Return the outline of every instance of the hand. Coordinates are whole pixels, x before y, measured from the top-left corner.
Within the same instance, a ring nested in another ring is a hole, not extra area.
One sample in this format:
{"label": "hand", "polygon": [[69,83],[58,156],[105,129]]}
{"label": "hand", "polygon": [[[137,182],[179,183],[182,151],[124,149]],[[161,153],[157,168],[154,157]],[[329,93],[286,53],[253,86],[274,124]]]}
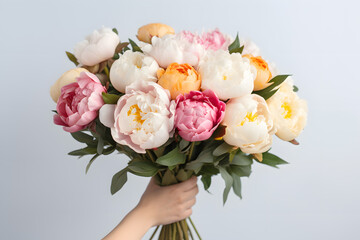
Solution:
{"label": "hand", "polygon": [[137,207],[143,211],[144,217],[147,216],[152,226],[169,224],[178,221],[182,220],[188,217],[192,214],[192,208],[196,201],[196,196],[198,192],[197,178],[195,176],[184,182],[169,186],[163,186],[161,187],[156,184],[154,179],[152,178],[139,203]]}
{"label": "hand", "polygon": [[161,187],[156,184],[154,179],[151,179],[139,203],[119,224],[115,229],[106,236],[103,240],[119,240],[123,239],[130,240],[140,240],[152,226],[168,224],[187,218],[192,214],[192,207],[196,201],[195,197],[198,193],[197,178],[193,176],[192,178],[184,182],[169,186],[165,186]]}

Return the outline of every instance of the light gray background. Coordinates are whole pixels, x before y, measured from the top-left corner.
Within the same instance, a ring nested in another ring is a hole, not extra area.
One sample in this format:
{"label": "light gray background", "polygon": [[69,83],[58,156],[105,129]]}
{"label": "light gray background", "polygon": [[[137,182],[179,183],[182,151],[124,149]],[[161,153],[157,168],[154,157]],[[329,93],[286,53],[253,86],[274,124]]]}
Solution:
{"label": "light gray background", "polygon": [[104,1],[36,0],[32,1],[0,0],[0,78],[2,84],[0,98],[1,105],[0,210],[0,239],[62,240],[67,239],[101,239],[135,206],[149,179],[130,176],[128,183],[117,195],[111,197],[109,189],[112,175],[125,166],[127,159],[119,154],[99,158],[85,176],[87,158],[79,159],[65,155],[70,151],[81,146],[58,126],[53,125],[51,109],[56,108],[48,93],[49,88],[62,73],[73,66],[66,58],[64,51],[73,49],[74,44],[102,25],[117,28],[123,41],[128,37],[134,37],[139,26],[152,22],[162,22],[173,26],[176,31],[186,29],[199,31],[216,27],[234,36],[236,32],[252,39],[261,47],[264,57],[276,62],[282,73],[293,73],[301,95],[309,103],[309,119],[307,128],[299,139],[301,145],[297,147],[277,140],[272,151],[292,163],[278,170],[254,163],[252,177],[243,181],[243,200],[239,200],[232,192],[226,205],[222,206],[223,182],[219,176],[215,177],[209,194],[202,190],[198,196],[193,218],[205,240],[272,239],[280,240],[327,239],[360,239],[360,180],[359,143],[360,131],[359,94],[360,6],[357,1],[267,1],[224,1]]}

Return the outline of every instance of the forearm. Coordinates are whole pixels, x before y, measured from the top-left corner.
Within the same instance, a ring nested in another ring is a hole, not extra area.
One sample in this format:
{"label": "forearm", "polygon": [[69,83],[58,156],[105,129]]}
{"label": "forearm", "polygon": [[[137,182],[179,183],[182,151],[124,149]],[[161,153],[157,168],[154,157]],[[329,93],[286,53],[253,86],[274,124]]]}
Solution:
{"label": "forearm", "polygon": [[136,207],[129,213],[126,216],[113,231],[108,234],[103,240],[140,240],[145,234],[152,226],[151,220],[147,214],[146,210],[140,207]]}

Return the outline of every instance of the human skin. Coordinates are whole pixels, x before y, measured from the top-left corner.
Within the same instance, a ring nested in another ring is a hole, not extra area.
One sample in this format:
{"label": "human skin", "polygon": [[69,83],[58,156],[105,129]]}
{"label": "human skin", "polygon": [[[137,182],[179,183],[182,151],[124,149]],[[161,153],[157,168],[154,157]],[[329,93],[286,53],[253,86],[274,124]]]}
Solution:
{"label": "human skin", "polygon": [[179,221],[189,217],[192,213],[192,208],[196,201],[196,196],[198,192],[197,177],[193,177],[188,180],[171,186],[158,186],[153,178],[150,181],[137,206],[125,216],[125,218],[102,240],[120,240],[124,239],[129,240],[140,240],[151,227],[159,225],[164,225]]}

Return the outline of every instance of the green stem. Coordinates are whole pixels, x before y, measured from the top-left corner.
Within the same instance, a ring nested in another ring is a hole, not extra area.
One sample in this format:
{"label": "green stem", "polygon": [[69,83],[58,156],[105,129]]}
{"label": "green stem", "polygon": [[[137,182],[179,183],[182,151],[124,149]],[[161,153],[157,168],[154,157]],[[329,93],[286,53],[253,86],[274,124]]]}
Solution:
{"label": "green stem", "polygon": [[171,240],[175,240],[176,234],[176,225],[175,224],[171,224],[172,228],[172,236]]}
{"label": "green stem", "polygon": [[199,239],[199,240],[203,240],[202,239],[199,234],[190,216],[189,219],[189,220],[197,235]]}
{"label": "green stem", "polygon": [[183,240],[184,238],[182,230],[180,226],[179,222],[176,222],[177,227],[179,232],[180,240]]}
{"label": "green stem", "polygon": [[192,240],[194,240],[194,238],[192,234],[191,228],[189,227],[188,226],[189,234]]}
{"label": "green stem", "polygon": [[180,225],[182,229],[184,234],[185,240],[189,240],[188,233],[188,231],[186,227],[186,221],[184,224],[184,221],[180,221]]}
{"label": "green stem", "polygon": [[190,148],[188,158],[187,160],[190,161],[192,157],[193,149],[194,151],[195,142],[192,142]]}
{"label": "green stem", "polygon": [[159,226],[157,226],[155,230],[151,236],[149,240],[152,240],[159,228]]}
{"label": "green stem", "polygon": [[146,152],[152,162],[155,162],[156,161],[153,156],[151,152],[151,150],[146,150]]}
{"label": "green stem", "polygon": [[108,78],[109,76],[109,70],[107,66],[105,66],[104,71],[107,76]]}

